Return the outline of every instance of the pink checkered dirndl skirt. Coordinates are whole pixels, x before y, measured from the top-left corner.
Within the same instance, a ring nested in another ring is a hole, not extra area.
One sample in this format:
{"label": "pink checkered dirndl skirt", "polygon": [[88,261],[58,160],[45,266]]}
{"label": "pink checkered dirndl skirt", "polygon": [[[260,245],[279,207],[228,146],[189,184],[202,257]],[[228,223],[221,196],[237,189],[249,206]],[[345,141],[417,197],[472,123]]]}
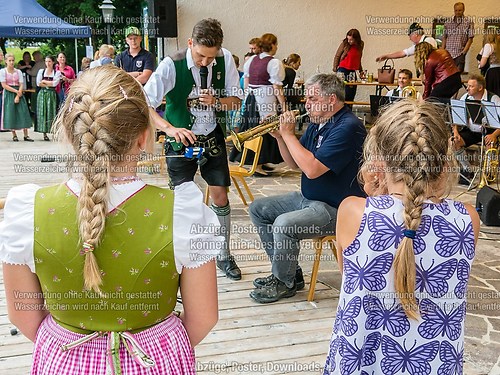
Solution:
{"label": "pink checkered dirndl skirt", "polygon": [[[103,375],[107,374],[140,375],[171,375],[196,374],[194,351],[191,347],[186,331],[180,319],[176,316],[172,315],[164,321],[143,331],[134,334],[126,333],[100,334],[83,335],[68,330],[58,325],[49,314],[42,323],[38,331],[33,353],[32,375]],[[115,352],[115,356],[110,355]]]}

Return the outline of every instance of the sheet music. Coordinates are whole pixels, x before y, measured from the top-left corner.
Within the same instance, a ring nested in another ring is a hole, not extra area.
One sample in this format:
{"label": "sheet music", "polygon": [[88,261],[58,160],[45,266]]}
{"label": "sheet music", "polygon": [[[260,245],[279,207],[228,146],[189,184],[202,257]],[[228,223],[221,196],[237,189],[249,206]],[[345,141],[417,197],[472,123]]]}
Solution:
{"label": "sheet music", "polygon": [[451,111],[451,115],[453,124],[461,126],[468,126],[468,117],[466,103],[464,100],[450,99]]}
{"label": "sheet music", "polygon": [[482,100],[484,101],[481,101],[485,115],[487,124],[487,126],[498,129],[500,128],[500,114],[499,116],[500,107],[496,106],[495,103],[490,102],[486,101]]}

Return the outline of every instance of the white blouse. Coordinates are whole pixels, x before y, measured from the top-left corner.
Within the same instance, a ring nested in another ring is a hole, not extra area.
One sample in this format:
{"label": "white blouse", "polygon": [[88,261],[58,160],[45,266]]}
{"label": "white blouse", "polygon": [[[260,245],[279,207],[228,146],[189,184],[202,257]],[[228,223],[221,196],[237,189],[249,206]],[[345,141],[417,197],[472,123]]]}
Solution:
{"label": "white blouse", "polygon": [[[7,73],[7,68],[3,68],[1,69],[0,70],[0,83],[3,82],[7,82],[7,77],[8,71]],[[11,74],[17,74],[19,84],[21,84],[24,82],[23,77],[22,71],[18,69],[14,69],[14,73]],[[9,85],[11,84],[9,83],[8,83]]]}
{"label": "white blouse", "polygon": [[46,74],[46,69],[40,69],[37,74],[37,76],[36,80],[37,86],[40,86],[41,81],[46,77],[52,77],[53,79],[52,83],[52,87],[56,87],[59,83],[61,77],[61,73],[62,72],[53,70],[52,75],[50,75],[50,76]]}
{"label": "white blouse", "polygon": [[[223,237],[214,235],[218,232],[220,226],[216,214],[203,203],[203,195],[194,182],[187,182],[176,187],[174,193],[173,226],[173,236],[174,254],[177,272],[181,273],[183,268],[196,268],[215,258],[222,247]],[[0,262],[9,264],[28,265],[31,271],[35,274],[34,255],[34,206],[35,194],[41,187],[34,184],[26,184],[12,188],[8,194],[4,210],[4,219],[0,224]],[[114,209],[146,185],[143,181],[139,180],[124,184],[113,185],[109,192],[108,213]],[[67,186],[78,196],[80,192],[80,185],[75,179],[67,180]]]}

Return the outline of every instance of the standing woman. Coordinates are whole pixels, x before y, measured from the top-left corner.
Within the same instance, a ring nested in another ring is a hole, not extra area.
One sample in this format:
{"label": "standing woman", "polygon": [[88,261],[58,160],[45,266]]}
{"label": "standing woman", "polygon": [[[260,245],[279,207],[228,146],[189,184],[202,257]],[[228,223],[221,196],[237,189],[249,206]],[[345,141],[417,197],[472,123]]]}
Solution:
{"label": "standing woman", "polygon": [[[17,69],[21,70],[23,77],[23,81],[26,85],[25,89],[32,89],[33,87],[31,77],[28,73],[30,69],[34,67],[35,63],[32,59],[30,52],[26,51],[23,54],[23,59],[18,62]],[[25,96],[28,105],[31,111],[33,110],[31,100],[31,93],[26,91]]]}
{"label": "standing woman", "polygon": [[39,71],[36,78],[37,85],[40,89],[37,98],[37,123],[35,127],[35,132],[42,132],[45,141],[50,141],[50,139],[46,134],[51,131],[52,124],[57,114],[57,96],[55,88],[58,86],[60,80],[61,74],[59,71],[55,71],[54,68],[55,60],[53,56],[47,56],[45,59],[46,68]]}
{"label": "standing woman", "polygon": [[[252,117],[249,123],[251,127],[257,125],[259,121],[269,116],[278,114],[278,109],[285,110],[285,98],[283,92],[282,82],[285,77],[284,68],[280,60],[274,57],[277,51],[278,45],[277,37],[273,34],[267,33],[260,38],[259,47],[262,53],[250,57],[244,66],[245,88],[249,88],[249,93],[245,102],[245,112],[243,116],[247,118]],[[263,142],[262,149],[259,160],[259,166],[265,163],[272,163],[277,164],[283,162],[278,146],[277,142],[271,135],[267,134],[263,136]],[[268,174],[259,167],[258,171],[262,176]],[[252,111],[255,116],[249,115]]]}
{"label": "standing woman", "polygon": [[297,71],[301,64],[301,56],[295,53],[292,53],[285,59],[283,61],[285,72],[285,78],[283,81],[283,88],[286,92],[287,89],[292,89],[295,82],[296,75],[296,71]]}
{"label": "standing woman", "polygon": [[500,95],[500,35],[492,32],[485,34],[483,47],[480,53],[481,57],[479,63],[479,67],[486,80],[486,89],[490,92]]}
{"label": "standing woman", "polygon": [[[1,122],[2,108],[2,104],[3,88],[1,84],[0,85],[0,124]],[[2,50],[0,48],[0,69],[4,68],[4,63],[3,65],[4,59],[4,55]]]}
{"label": "standing woman", "polygon": [[[335,55],[333,63],[333,72],[340,72],[344,74],[346,81],[349,74],[352,73],[356,74],[356,70],[362,70],[362,66],[361,61],[364,45],[359,32],[357,29],[350,29],[347,33],[345,39],[340,44]],[[345,101],[354,101],[357,89],[357,86],[347,86],[346,84],[345,91],[346,94]]]}
{"label": "standing woman", "polygon": [[72,67],[66,64],[66,56],[64,52],[60,52],[57,57],[58,64],[56,66],[56,71],[60,71],[61,73],[60,85],[56,87],[56,91],[58,95],[59,103],[62,104],[66,97],[72,82],[76,79],[76,75]]}
{"label": "standing woman", "polygon": [[443,49],[437,49],[427,42],[421,42],[415,46],[415,65],[418,78],[423,73],[422,81],[424,86],[423,100],[429,97],[442,98],[451,98],[462,86],[460,72],[449,52]]}
{"label": "standing woman", "polygon": [[3,95],[0,128],[3,130],[11,130],[14,142],[19,141],[15,131],[22,129],[24,134],[24,141],[33,142],[28,133],[28,128],[32,127],[32,122],[27,104],[23,94],[23,77],[21,71],[14,68],[14,55],[9,53],[5,55],[6,67],[0,70],[0,81],[3,88]]}

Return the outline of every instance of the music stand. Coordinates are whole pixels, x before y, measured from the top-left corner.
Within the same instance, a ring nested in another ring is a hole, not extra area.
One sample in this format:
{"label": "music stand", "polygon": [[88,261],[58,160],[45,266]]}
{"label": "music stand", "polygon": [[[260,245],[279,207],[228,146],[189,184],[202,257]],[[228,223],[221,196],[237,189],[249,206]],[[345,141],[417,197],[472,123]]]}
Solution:
{"label": "music stand", "polygon": [[[451,124],[470,128],[469,124],[470,114],[467,104],[465,100],[450,99],[450,112]],[[472,190],[472,186],[475,179],[479,171],[479,170],[475,172],[471,180],[461,173],[460,174],[462,178],[469,182],[468,191]],[[481,146],[481,156],[483,152],[482,146],[484,142],[484,135],[482,131]]]}
{"label": "music stand", "polygon": [[487,101],[481,101],[481,102],[483,109],[483,113],[485,114],[486,122],[489,126],[493,128],[498,129],[500,128],[500,117],[498,112],[500,109],[500,107],[497,107],[494,103]]}
{"label": "music stand", "polygon": [[468,126],[468,115],[466,103],[464,100],[450,99],[451,120],[454,125],[464,126]]}
{"label": "music stand", "polygon": [[[474,132],[474,128],[479,129],[481,133],[480,162],[479,168],[475,173],[471,181],[468,189],[469,191],[481,184],[484,172],[483,169],[483,161],[485,154],[485,149],[484,140],[487,133],[487,128],[500,128],[499,117],[494,103],[485,101],[467,101],[466,106],[469,118],[469,128]],[[480,179],[478,184],[472,187],[474,181],[479,174]]]}

